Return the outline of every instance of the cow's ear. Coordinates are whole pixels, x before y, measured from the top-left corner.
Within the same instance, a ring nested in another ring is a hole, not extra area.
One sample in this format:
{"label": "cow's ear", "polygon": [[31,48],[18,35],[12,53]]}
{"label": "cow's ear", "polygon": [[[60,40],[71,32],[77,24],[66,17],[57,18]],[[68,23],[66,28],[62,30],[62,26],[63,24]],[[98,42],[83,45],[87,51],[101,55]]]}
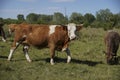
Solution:
{"label": "cow's ear", "polygon": [[76,28],[77,28],[76,31],[80,31],[82,29],[83,25],[84,24],[79,24],[81,25],[77,25]]}

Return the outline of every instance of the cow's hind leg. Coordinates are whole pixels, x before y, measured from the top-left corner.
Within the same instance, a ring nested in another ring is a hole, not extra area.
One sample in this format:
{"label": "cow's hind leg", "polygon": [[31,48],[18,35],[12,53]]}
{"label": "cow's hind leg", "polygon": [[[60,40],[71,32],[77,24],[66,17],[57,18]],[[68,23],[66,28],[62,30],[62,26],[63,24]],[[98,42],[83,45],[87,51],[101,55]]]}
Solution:
{"label": "cow's hind leg", "polygon": [[69,48],[66,49],[67,57],[67,63],[70,63],[71,60],[71,56]]}
{"label": "cow's hind leg", "polygon": [[32,62],[32,61],[29,56],[28,53],[29,46],[24,45],[26,46],[23,47],[23,51],[28,62]]}

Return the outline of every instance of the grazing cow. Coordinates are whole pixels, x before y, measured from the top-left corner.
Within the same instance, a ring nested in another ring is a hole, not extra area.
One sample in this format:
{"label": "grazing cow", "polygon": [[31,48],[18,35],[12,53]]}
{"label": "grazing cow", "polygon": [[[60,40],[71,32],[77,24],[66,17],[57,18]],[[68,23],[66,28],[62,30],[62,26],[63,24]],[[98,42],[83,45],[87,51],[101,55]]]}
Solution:
{"label": "grazing cow", "polygon": [[5,25],[1,23],[0,26],[0,34],[2,37],[2,41],[5,42],[6,42],[6,38],[4,30],[2,26]]}
{"label": "grazing cow", "polygon": [[42,48],[48,47],[50,50],[50,55],[51,57],[50,62],[53,66],[54,62],[54,60],[53,59],[55,54],[55,50],[59,50],[66,51],[68,58],[67,57],[67,62],[68,64],[71,60],[70,51],[68,47],[68,45],[69,41],[75,39],[76,37],[76,36],[75,32],[80,30],[82,26],[76,26],[75,24],[71,23],[66,26],[58,25],[19,25],[22,27],[17,27],[17,29],[15,31],[15,35],[13,44],[10,50],[10,53],[8,57],[8,60],[11,60],[12,55],[16,48],[21,44],[23,44],[23,51],[25,54],[25,56],[28,62],[31,62],[31,58],[30,60],[28,53],[28,50],[31,45],[41,49]]}
{"label": "grazing cow", "polygon": [[118,63],[117,52],[117,51],[119,47],[120,40],[120,36],[117,32],[113,31],[108,31],[104,39],[106,47],[106,51],[105,54],[106,52],[107,63],[110,64]]}

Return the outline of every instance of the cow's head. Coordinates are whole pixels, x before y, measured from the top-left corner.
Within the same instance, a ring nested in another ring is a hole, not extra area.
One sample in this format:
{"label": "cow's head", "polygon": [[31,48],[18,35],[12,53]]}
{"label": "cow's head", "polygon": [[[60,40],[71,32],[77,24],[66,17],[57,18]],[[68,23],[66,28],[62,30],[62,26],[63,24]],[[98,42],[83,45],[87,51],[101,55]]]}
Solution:
{"label": "cow's head", "polygon": [[112,64],[110,65],[114,64],[118,64],[118,57],[112,53],[108,52],[108,53],[104,51],[102,52],[104,52],[106,56],[106,60],[107,64]]}
{"label": "cow's head", "polygon": [[9,30],[9,34],[10,34],[15,31],[15,29],[17,25],[18,24],[11,24],[9,25],[8,26]]}
{"label": "cow's head", "polygon": [[77,25],[73,23],[69,23],[67,26],[68,30],[68,35],[71,41],[72,40],[76,38],[76,32],[80,30],[81,29],[83,25]]}

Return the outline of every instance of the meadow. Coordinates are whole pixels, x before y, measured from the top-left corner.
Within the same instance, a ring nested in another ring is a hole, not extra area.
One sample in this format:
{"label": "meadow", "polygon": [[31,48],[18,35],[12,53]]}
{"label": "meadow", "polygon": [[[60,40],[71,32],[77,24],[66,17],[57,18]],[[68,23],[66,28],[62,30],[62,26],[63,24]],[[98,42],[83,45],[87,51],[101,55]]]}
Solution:
{"label": "meadow", "polygon": [[[120,61],[118,65],[110,65],[106,64],[106,61],[105,56],[103,53],[104,50],[105,52],[105,46],[103,40],[103,38],[106,32],[101,28],[95,29],[97,28],[84,28],[78,33],[79,35],[79,36],[76,40],[72,41],[71,41],[69,46],[71,51],[71,54],[72,58],[71,63],[67,64],[66,61],[66,59],[67,57],[65,52],[60,52],[56,51],[55,64],[56,65],[51,65],[49,62],[50,56],[49,51],[50,50],[46,48],[44,49],[37,49],[33,47],[30,48],[29,53],[30,57],[33,61],[31,63],[27,62],[24,55],[22,50],[22,46],[19,47],[13,55],[12,61],[7,61],[7,56],[8,58],[10,48],[12,43],[13,38],[8,36],[6,44],[5,42],[0,41],[0,80],[120,80]],[[118,29],[113,29],[116,31],[120,34],[120,30]],[[118,56],[120,56],[120,47],[118,51]]]}

